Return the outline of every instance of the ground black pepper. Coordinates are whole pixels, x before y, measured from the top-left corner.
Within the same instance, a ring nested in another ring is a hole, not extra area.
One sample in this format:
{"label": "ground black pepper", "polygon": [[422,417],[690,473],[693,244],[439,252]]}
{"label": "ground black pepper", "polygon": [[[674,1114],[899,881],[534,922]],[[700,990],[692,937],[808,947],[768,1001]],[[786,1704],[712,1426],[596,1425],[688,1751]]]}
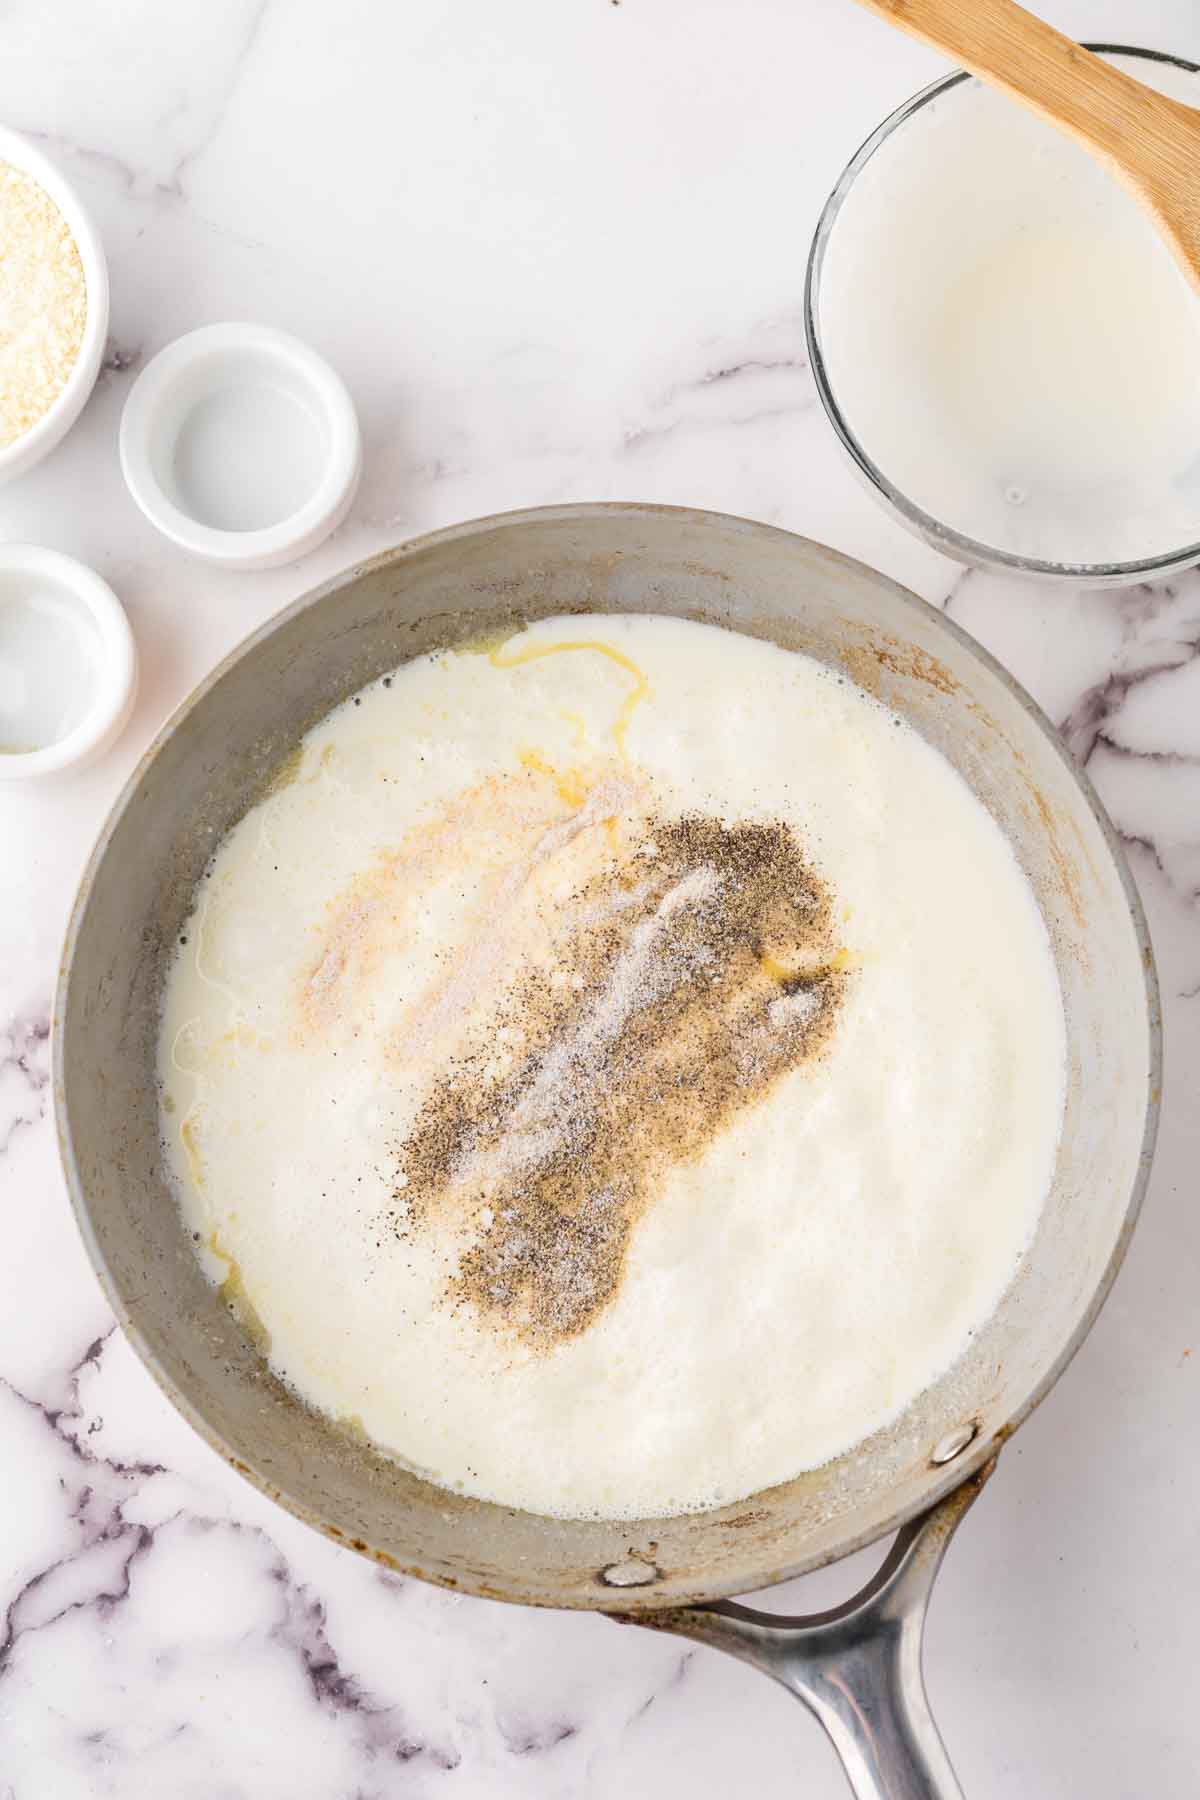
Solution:
{"label": "ground black pepper", "polygon": [[[546,927],[556,932],[555,965],[518,975],[484,1041],[468,1043],[434,1088],[397,1152],[395,1231],[402,1235],[481,1220],[460,1257],[451,1296],[536,1347],[549,1347],[586,1329],[618,1291],[632,1231],[671,1166],[695,1160],[739,1111],[762,1100],[782,1075],[822,1052],[847,978],[834,945],[830,899],[788,826],[690,816],[648,822]],[[494,1050],[496,1026],[513,1031],[521,1048],[498,1074]]]}

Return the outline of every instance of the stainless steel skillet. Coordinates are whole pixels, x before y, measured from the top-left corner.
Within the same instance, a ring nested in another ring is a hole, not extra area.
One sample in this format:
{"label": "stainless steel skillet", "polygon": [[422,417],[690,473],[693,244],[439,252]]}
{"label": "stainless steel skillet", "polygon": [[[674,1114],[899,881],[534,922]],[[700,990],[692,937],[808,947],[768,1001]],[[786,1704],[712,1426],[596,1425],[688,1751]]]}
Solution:
{"label": "stainless steel skillet", "polygon": [[[117,802],[87,869],[68,933],[55,1016],[54,1083],[62,1150],[81,1231],[115,1311],[157,1381],[205,1439],[267,1494],[329,1535],[393,1568],[472,1593],[531,1604],[601,1609],[702,1639],[759,1664],[805,1698],[833,1737],[859,1796],[952,1796],[958,1789],[924,1701],[919,1640],[927,1591],[945,1543],[1003,1442],[1055,1381],[1093,1321],[1127,1245],[1146,1179],[1157,1112],[1160,1042],[1156,985],[1144,918],[1119,847],[1087,781],[1065,755],[1052,728],[1005,672],[948,620],[880,575],[813,543],[756,523],[693,512],[620,505],[561,507],[473,522],[406,545],[349,572],[288,608],[229,657],[167,724]],[[304,1408],[274,1378],[201,1275],[163,1177],[153,1084],[156,1018],[165,961],[213,848],[307,726],[354,689],[411,656],[542,615],[585,610],[659,612],[712,622],[800,649],[838,666],[903,714],[954,763],[1009,836],[1048,924],[1067,1011],[1070,1062],[1067,1111],[1055,1177],[1037,1237],[1005,1299],[966,1357],[892,1426],[838,1461],[720,1512],[623,1524],[551,1520],[452,1495],[400,1470]],[[897,1530],[901,1534],[877,1580],[850,1607],[812,1622],[779,1622],[720,1602],[829,1562]]]}

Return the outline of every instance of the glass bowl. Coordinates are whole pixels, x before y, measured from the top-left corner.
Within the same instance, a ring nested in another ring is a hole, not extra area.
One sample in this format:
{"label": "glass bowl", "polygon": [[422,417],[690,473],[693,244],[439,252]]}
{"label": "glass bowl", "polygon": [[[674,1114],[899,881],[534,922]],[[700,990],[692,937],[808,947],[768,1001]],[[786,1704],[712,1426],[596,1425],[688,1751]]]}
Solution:
{"label": "glass bowl", "polygon": [[[975,104],[1005,108],[1003,130],[1012,130],[1015,143],[1013,155],[1032,159],[1026,169],[1006,160],[1002,185],[1019,193],[1021,182],[1045,184],[1045,165],[1035,161],[1055,149],[1058,139],[1052,129],[993,94],[966,72],[959,71],[939,80],[907,100],[871,134],[844,170],[822,212],[810,251],[805,290],[805,327],[810,364],[821,401],[839,439],[853,465],[875,495],[900,522],[939,551],[966,564],[1014,571],[1033,578],[1092,586],[1126,585],[1145,578],[1165,576],[1200,562],[1200,384],[1196,395],[1196,462],[1187,464],[1188,486],[1196,483],[1195,526],[1191,526],[1190,509],[1180,499],[1176,505],[1190,512],[1185,528],[1161,534],[1170,541],[1140,546],[1132,553],[1079,555],[1086,545],[1079,541],[1063,546],[1063,555],[1051,554],[1047,544],[1021,547],[1020,537],[1033,531],[1027,517],[1018,517],[1028,492],[1016,482],[1003,489],[1003,499],[1012,506],[1012,537],[1006,542],[1005,533],[964,529],[964,517],[953,518],[954,506],[939,505],[928,491],[919,499],[912,491],[930,485],[923,481],[898,477],[897,464],[904,460],[895,448],[881,450],[879,441],[871,442],[874,427],[866,418],[866,408],[861,400],[848,401],[846,389],[852,390],[861,377],[852,373],[845,349],[846,331],[834,325],[829,313],[822,313],[823,295],[828,306],[830,290],[840,286],[845,297],[848,276],[835,265],[835,280],[830,280],[831,255],[842,255],[848,269],[854,267],[852,239],[846,251],[839,251],[838,226],[844,222],[852,195],[866,193],[866,201],[853,203],[867,216],[873,203],[871,181],[879,188],[892,179],[901,183],[894,191],[904,197],[904,163],[896,160],[897,145],[907,146],[910,163],[925,158],[927,171],[936,167],[940,181],[947,150],[954,147],[953,121],[957,116],[953,107]],[[1121,45],[1089,44],[1088,48],[1109,58],[1129,59],[1143,66],[1129,71],[1182,97],[1179,74],[1196,75],[1199,66],[1181,57]],[[868,252],[859,258],[876,293],[883,297],[878,309],[896,303],[902,270],[899,257],[889,269],[888,244],[862,237],[861,221],[855,225]],[[1085,198],[1090,183],[1106,209],[1112,209],[1112,187],[1106,185],[1101,196],[1098,185],[1111,182],[1101,171],[1090,169],[1076,146],[1063,142],[1061,155],[1080,159],[1084,175],[1072,169],[1071,180],[1083,181]],[[929,431],[934,415],[930,411],[923,420],[915,408],[899,425],[886,430],[903,430],[910,444],[920,441],[918,434]],[[972,218],[963,224],[964,232],[986,235],[990,222],[987,192],[980,192]],[[939,244],[944,244],[947,219],[935,217],[936,195],[928,218],[918,220],[927,231],[935,253]],[[1143,221],[1132,200],[1121,194],[1114,214],[1124,227],[1123,207],[1132,208],[1130,230],[1154,233],[1148,221]],[[914,206],[923,205],[926,187],[911,181],[907,196],[911,227]],[[1121,516],[1120,507],[1097,511],[1104,521],[1099,531],[1102,536],[1111,522]],[[892,252],[914,254],[911,231],[907,243],[902,239],[891,245]],[[1182,377],[1163,356],[1164,381]],[[1103,385],[1105,372],[1092,370],[1093,385]],[[973,398],[974,383],[968,379],[961,384],[963,392]],[[948,180],[965,183],[966,176],[953,169]],[[979,125],[981,114],[975,113],[974,129],[993,129],[992,125]],[[1134,345],[1137,334],[1125,333],[1124,344]],[[989,495],[989,506],[997,514],[996,492]],[[870,168],[870,179],[859,189],[860,177]],[[1147,254],[1157,254],[1161,246],[1151,241]],[[1183,493],[1182,471],[1177,482],[1170,485]],[[1064,351],[1069,359],[1073,346],[1064,340]],[[1088,526],[1075,526],[1080,536],[1085,536]],[[1088,225],[1086,214],[1080,220],[1084,230]],[[1198,308],[1197,331],[1200,340],[1200,312]],[[869,354],[870,345],[864,337],[863,348]],[[1064,327],[1068,340],[1071,332],[1068,321]],[[932,133],[936,130],[943,134],[936,141]],[[1200,369],[1200,341],[1196,359]],[[1018,229],[1024,229],[1023,220],[1018,219]],[[900,173],[893,178],[891,171],[898,168]],[[836,343],[831,353],[830,336]]]}

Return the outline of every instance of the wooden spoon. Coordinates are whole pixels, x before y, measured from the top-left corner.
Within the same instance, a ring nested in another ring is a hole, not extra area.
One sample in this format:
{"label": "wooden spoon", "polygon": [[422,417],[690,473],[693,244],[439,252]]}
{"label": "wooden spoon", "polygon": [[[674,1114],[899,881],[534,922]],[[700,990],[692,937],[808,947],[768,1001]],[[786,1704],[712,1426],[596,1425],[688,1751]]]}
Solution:
{"label": "wooden spoon", "polygon": [[1192,286],[1200,292],[1200,112],[1161,94],[1095,56],[1011,0],[859,0],[869,10],[948,56],[1068,134],[1110,170],[1147,210]]}

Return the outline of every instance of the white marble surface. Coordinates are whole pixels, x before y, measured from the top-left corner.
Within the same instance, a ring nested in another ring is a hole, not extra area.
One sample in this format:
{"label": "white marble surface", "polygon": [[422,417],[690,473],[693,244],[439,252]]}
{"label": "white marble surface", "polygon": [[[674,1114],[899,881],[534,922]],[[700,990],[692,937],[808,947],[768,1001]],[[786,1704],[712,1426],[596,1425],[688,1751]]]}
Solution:
{"label": "white marble surface", "polygon": [[[0,1800],[288,1800],[775,1795],[840,1800],[844,1786],[818,1730],[780,1690],[723,1658],[584,1616],[547,1616],[452,1597],[386,1576],[270,1508],[191,1437],[114,1331],[71,1224],[46,1111],[46,1032],[57,945],[79,866],[111,798],[155,726],[216,657],[280,604],[338,566],[423,528],[514,505],[604,496],[712,506],[784,523],[875,563],[950,611],[1025,680],[1086,761],[1127,843],[1156,939],[1166,1002],[1168,1081],[1161,1147],[1144,1219],[1114,1296],[1076,1364],[1011,1448],[946,1564],[931,1618],[927,1679],[970,1800],[1170,1800],[1197,1792],[1200,1401],[1200,1124],[1200,576],[1101,596],[1042,590],[957,569],[894,528],[842,468],[814,395],[799,324],[804,253],[820,202],[846,157],[880,116],[940,66],[843,0],[510,0],[215,1],[183,8],[141,0],[11,0],[0,15],[0,118],[38,136],[84,192],[105,234],[113,278],[113,340],[102,386],[69,441],[38,471],[0,494],[0,538],[41,540],[97,565],[126,601],[143,655],[144,684],[132,728],[101,765],[55,789],[0,790]],[[232,577],[190,563],[154,535],[123,492],[114,448],[118,413],[139,362],[179,331],[227,316],[262,319],[305,334],[342,369],[361,407],[369,461],[359,503],[338,536],[299,567]],[[1046,0],[1067,30],[1200,55],[1195,0]],[[862,1558],[772,1600],[808,1606],[848,1589]]]}

